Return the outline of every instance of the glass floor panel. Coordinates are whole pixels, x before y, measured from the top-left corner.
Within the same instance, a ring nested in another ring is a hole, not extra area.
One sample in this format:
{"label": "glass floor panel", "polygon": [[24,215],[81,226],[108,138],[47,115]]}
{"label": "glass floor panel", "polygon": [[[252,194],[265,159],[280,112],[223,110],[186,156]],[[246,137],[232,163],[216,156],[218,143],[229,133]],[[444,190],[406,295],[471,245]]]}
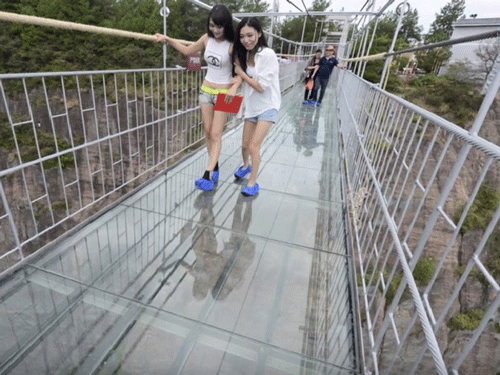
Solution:
{"label": "glass floor panel", "polygon": [[[279,121],[272,127],[262,147],[262,159],[258,181],[262,188],[257,197],[245,197],[239,193],[245,181],[235,181],[233,174],[240,164],[241,125],[225,133],[220,163],[221,178],[214,192],[202,192],[194,188],[194,181],[204,169],[207,159],[205,150],[198,151],[79,230],[72,232],[35,260],[0,281],[0,374],[360,374],[351,297],[353,287],[349,283],[350,256],[347,251],[338,134],[334,109],[301,106],[302,87],[297,87],[285,95]],[[331,88],[325,97],[324,104],[334,100]]]}

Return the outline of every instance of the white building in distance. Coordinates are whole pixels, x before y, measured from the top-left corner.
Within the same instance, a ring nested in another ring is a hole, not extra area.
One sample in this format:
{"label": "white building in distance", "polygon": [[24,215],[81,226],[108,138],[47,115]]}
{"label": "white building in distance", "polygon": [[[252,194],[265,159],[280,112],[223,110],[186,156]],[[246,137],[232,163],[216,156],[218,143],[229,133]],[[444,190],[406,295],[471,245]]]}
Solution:
{"label": "white building in distance", "polygon": [[[452,55],[450,59],[441,69],[440,74],[448,72],[450,65],[458,63],[464,63],[469,73],[471,78],[484,80],[487,72],[491,69],[500,49],[500,41],[498,35],[497,37],[452,45],[451,48]],[[468,18],[466,19],[460,19],[453,23],[454,30],[451,39],[456,39],[497,31],[499,30],[500,18]]]}

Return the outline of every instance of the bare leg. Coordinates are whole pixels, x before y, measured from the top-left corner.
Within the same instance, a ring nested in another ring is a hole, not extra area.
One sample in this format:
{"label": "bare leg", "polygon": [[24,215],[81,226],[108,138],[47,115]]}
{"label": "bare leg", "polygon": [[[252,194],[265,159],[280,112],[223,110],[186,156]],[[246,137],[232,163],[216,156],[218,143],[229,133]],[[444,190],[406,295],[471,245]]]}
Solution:
{"label": "bare leg", "polygon": [[212,146],[211,135],[211,129],[214,117],[214,113],[213,106],[209,104],[201,104],[201,108],[203,124],[204,125],[205,137],[208,154],[210,156],[212,149],[211,151]]}
{"label": "bare leg", "polygon": [[244,126],[242,138],[242,151],[243,165],[243,169],[245,169],[249,166],[250,162],[250,144],[256,127],[256,123],[245,121]]}
{"label": "bare leg", "polygon": [[269,129],[273,123],[268,121],[260,121],[254,125],[254,130],[249,143],[249,152],[251,156],[252,160],[252,171],[249,178],[248,186],[251,187],[255,185],[260,164],[261,159],[260,154],[261,146],[264,139]]}
{"label": "bare leg", "polygon": [[212,123],[209,131],[210,135],[209,160],[207,170],[213,171],[218,161],[220,155],[222,142],[222,135],[224,126],[227,120],[228,113],[219,111],[214,111]]}

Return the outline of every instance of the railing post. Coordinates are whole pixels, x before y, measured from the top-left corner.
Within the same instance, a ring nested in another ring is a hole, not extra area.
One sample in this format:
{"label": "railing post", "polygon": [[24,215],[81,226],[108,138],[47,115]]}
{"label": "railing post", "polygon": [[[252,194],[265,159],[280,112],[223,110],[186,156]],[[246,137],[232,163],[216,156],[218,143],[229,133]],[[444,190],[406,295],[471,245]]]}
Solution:
{"label": "railing post", "polygon": [[[160,14],[162,15],[163,19],[163,31],[164,35],[167,35],[167,18],[169,13],[168,9],[166,5],[166,0],[163,0],[163,7],[161,10]],[[166,69],[167,63],[167,43],[163,43],[163,68]]]}
{"label": "railing post", "polygon": [[18,250],[17,251],[21,260],[25,257],[24,256],[22,252],[21,244],[17,230],[15,224],[5,193],[2,182],[0,180],[0,194],[3,206],[7,216],[9,224],[11,228],[12,234],[14,238],[15,244],[16,246],[14,250]]}
{"label": "railing post", "polygon": [[[405,1],[399,5],[403,4],[400,14],[399,14],[397,26],[395,30],[392,42],[388,53],[392,53],[394,50],[395,44],[401,27],[403,18],[404,18],[405,10],[407,6],[407,0],[403,0]],[[382,74],[380,80],[380,86],[381,88],[385,88],[386,77],[388,74],[388,70],[390,65],[392,61],[392,56],[388,56],[390,57],[386,58]]]}
{"label": "railing post", "polygon": [[304,54],[303,51],[303,41],[304,37],[305,29],[307,18],[307,16],[304,16],[304,21],[302,33],[301,37],[300,46],[300,53],[303,54]]}

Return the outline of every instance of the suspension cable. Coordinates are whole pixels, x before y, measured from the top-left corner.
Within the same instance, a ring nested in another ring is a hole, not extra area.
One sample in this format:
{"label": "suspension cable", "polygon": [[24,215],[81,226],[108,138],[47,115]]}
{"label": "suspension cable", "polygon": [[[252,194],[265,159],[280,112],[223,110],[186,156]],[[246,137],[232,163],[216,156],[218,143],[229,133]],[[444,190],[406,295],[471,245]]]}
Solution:
{"label": "suspension cable", "polygon": [[465,37],[452,39],[435,43],[425,45],[403,50],[397,51],[390,53],[385,53],[387,52],[362,57],[352,58],[342,58],[341,60],[346,62],[365,61],[369,61],[381,59],[391,56],[407,54],[418,51],[424,50],[428,50],[436,48],[448,46],[456,44],[470,42],[479,40],[495,38],[499,36],[500,32],[499,30],[494,30],[496,31],[492,31],[474,35]]}

